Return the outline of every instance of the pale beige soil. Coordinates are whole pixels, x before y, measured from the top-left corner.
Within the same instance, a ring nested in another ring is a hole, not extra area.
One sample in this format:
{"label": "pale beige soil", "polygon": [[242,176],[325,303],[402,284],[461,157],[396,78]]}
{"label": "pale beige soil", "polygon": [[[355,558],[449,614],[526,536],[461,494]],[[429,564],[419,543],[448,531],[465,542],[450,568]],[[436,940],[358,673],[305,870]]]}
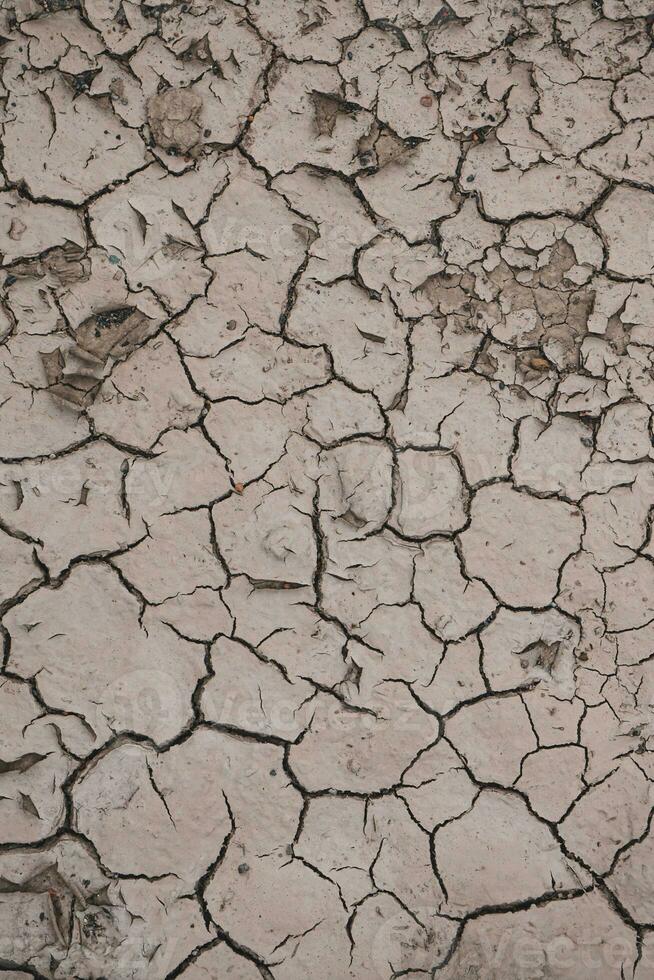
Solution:
{"label": "pale beige soil", "polygon": [[647,0],[3,0],[0,4],[0,283],[0,977],[85,980],[651,980],[654,975],[654,446],[654,69],[652,4]]}

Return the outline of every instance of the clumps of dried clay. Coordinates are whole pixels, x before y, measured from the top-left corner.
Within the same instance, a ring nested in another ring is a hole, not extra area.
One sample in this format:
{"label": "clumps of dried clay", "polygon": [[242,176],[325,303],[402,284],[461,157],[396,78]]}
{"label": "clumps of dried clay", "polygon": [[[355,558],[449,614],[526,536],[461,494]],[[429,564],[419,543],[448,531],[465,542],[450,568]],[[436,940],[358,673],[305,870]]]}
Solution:
{"label": "clumps of dried clay", "polygon": [[202,131],[199,119],[202,111],[202,99],[198,94],[190,89],[175,89],[171,88],[150,98],[147,103],[147,116],[152,136],[156,144],[166,151],[174,153],[196,155]]}

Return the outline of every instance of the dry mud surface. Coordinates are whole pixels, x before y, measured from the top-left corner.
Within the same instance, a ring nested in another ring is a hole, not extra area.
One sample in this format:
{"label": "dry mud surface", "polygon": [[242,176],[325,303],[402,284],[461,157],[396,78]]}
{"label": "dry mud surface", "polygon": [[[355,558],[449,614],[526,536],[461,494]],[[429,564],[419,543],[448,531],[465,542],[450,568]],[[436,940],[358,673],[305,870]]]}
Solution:
{"label": "dry mud surface", "polygon": [[651,0],[3,0],[0,11],[2,159],[0,175],[0,969],[2,977],[98,980],[649,980],[654,977],[654,448],[654,62]]}

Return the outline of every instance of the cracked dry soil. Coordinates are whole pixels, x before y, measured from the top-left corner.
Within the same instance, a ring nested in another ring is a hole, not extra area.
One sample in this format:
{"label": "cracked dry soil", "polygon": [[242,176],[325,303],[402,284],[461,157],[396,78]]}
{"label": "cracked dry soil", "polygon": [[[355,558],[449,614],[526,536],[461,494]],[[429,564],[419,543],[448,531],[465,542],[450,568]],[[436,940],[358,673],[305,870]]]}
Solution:
{"label": "cracked dry soil", "polygon": [[652,980],[654,976],[654,193],[654,5],[644,0],[1,0],[0,327],[0,974],[7,980],[428,980]]}

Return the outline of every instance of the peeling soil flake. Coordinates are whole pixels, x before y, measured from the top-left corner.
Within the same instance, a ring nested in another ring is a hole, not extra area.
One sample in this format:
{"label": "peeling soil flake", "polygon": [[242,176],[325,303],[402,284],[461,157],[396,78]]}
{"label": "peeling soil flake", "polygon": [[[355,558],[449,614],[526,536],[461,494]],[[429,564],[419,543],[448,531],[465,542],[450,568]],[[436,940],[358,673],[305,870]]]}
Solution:
{"label": "peeling soil flake", "polygon": [[654,6],[642,0],[2,0],[0,21],[0,980],[654,980]]}

